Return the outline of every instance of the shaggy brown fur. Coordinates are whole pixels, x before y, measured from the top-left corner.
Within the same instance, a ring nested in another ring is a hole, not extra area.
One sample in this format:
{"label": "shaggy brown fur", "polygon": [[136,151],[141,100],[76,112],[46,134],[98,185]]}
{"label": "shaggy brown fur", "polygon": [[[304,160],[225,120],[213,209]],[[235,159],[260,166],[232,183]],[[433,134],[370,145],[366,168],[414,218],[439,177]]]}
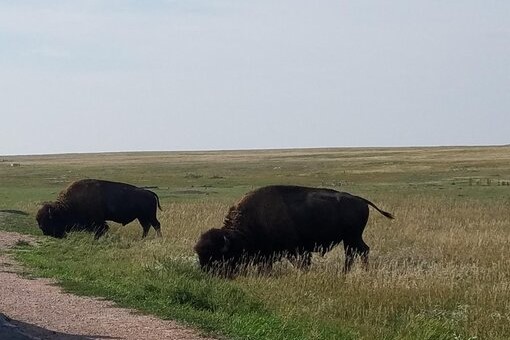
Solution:
{"label": "shaggy brown fur", "polygon": [[47,203],[42,206],[38,212],[36,218],[40,228],[44,234],[59,238],[64,237],[66,233],[72,230],[85,230],[94,232],[97,239],[109,229],[106,221],[113,221],[125,225],[138,218],[143,230],[142,238],[146,236],[151,226],[156,230],[157,234],[161,237],[160,224],[156,217],[157,208],[161,209],[158,196],[151,191],[123,183],[106,181],[94,179],[85,179],[73,183],[59,194],[55,202]]}
{"label": "shaggy brown fur", "polygon": [[369,214],[368,204],[388,218],[394,218],[391,214],[381,210],[371,202],[363,198],[334,190],[293,186],[267,186],[249,193],[228,211],[221,229],[213,228],[202,234],[195,247],[201,266],[206,270],[226,267],[233,273],[239,265],[247,261],[270,267],[273,261],[285,257],[301,267],[309,266],[312,252],[318,251],[324,254],[336,245],[343,241],[346,255],[345,272],[349,271],[355,256],[361,256],[364,264],[367,265],[369,248],[363,241],[362,236]]}

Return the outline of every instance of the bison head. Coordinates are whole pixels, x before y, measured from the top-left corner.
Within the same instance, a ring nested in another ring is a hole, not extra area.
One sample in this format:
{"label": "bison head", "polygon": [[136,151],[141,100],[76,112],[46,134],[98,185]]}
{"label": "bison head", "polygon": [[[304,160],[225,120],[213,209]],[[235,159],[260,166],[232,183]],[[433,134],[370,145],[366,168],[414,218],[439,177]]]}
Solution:
{"label": "bison head", "polygon": [[202,234],[194,248],[198,256],[200,265],[203,270],[207,271],[220,269],[225,266],[234,267],[237,259],[238,255],[234,250],[231,239],[232,238],[231,231],[222,229],[213,228]]}
{"label": "bison head", "polygon": [[39,210],[36,216],[36,219],[40,228],[44,235],[52,236],[58,238],[63,238],[65,234],[65,227],[62,219],[61,212],[58,206],[53,203],[45,203]]}

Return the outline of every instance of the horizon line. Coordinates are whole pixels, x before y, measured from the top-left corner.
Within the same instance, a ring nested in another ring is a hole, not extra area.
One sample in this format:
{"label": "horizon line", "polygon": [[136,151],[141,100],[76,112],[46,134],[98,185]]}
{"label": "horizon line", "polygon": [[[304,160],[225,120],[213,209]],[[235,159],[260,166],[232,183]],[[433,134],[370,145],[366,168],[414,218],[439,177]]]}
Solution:
{"label": "horizon line", "polygon": [[133,150],[111,151],[86,151],[46,153],[8,154],[1,154],[0,157],[11,157],[52,156],[79,155],[121,154],[134,153],[185,153],[214,152],[249,152],[272,151],[311,150],[351,149],[392,149],[443,148],[453,148],[508,147],[510,146],[510,144],[479,144],[465,145],[460,144],[456,145],[418,145],[396,146],[332,146],[310,147],[279,147],[257,148],[243,148],[237,149],[233,148],[217,149],[197,149],[175,150]]}

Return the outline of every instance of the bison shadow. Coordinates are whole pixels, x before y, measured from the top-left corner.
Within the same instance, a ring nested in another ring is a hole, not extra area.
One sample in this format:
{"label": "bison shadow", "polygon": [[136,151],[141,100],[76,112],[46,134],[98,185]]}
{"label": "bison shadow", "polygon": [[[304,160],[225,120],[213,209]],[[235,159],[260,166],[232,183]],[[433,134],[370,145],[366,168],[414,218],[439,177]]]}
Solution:
{"label": "bison shadow", "polygon": [[0,209],[0,213],[16,214],[17,215],[27,216],[30,215],[26,212],[20,210],[6,209]]}
{"label": "bison shadow", "polygon": [[72,334],[54,331],[32,324],[12,319],[0,313],[0,339],[19,340],[47,339],[60,340],[81,340],[104,339],[121,339],[120,337],[116,337],[99,335],[86,335]]}

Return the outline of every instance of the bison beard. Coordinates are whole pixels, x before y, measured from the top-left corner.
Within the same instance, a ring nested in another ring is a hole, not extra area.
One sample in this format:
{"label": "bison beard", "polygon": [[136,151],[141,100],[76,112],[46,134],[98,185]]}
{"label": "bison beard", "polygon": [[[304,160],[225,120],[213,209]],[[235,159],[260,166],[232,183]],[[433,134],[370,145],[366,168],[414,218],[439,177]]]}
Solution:
{"label": "bison beard", "polygon": [[370,205],[386,217],[392,219],[392,214],[381,210],[371,202],[363,198],[335,190],[294,186],[267,186],[249,193],[242,198],[235,206],[231,207],[226,217],[222,228],[212,228],[201,235],[194,248],[199,258],[199,263],[203,270],[231,274],[236,273],[240,267],[250,262],[269,269],[273,262],[285,257],[301,268],[306,268],[310,265],[312,252],[319,252],[323,255],[342,241],[344,245],[345,255],[344,273],[351,269],[355,257],[360,256],[365,269],[368,267],[369,246],[363,241],[362,234],[368,220]]}
{"label": "bison beard", "polygon": [[154,192],[127,184],[93,179],[85,179],[73,183],[66,189],[60,193],[56,201],[44,204],[37,213],[36,219],[43,234],[59,238],[65,237],[66,233],[75,230],[82,230],[94,232],[96,240],[109,229],[107,221],[113,221],[125,225],[138,218],[143,230],[142,238],[146,236],[151,226],[156,230],[157,235],[161,237],[160,224],[156,216],[157,209],[161,209],[158,196]]}

